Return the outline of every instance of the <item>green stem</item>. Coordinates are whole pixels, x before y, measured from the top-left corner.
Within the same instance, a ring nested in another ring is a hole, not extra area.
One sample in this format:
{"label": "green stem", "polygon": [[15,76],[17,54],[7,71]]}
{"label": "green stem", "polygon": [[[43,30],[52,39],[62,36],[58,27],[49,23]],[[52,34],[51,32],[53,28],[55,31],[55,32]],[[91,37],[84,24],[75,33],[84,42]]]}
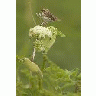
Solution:
{"label": "green stem", "polygon": [[42,79],[39,78],[38,80],[40,81],[38,81],[39,89],[40,91],[42,88]]}
{"label": "green stem", "polygon": [[43,55],[43,60],[42,69],[42,73],[43,71],[44,70],[47,59],[47,57],[44,53]]}

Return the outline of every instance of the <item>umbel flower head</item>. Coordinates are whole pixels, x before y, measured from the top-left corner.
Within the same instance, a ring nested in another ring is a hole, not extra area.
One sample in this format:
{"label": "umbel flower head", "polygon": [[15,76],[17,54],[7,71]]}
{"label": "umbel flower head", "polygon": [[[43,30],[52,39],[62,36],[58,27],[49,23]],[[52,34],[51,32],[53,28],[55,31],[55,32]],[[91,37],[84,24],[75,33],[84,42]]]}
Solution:
{"label": "umbel flower head", "polygon": [[29,33],[29,37],[31,38],[35,38],[34,45],[34,49],[35,47],[36,51],[40,52],[47,53],[48,51],[55,42],[57,36],[64,37],[65,37],[64,33],[63,35],[62,32],[57,30],[58,29],[52,26],[47,27],[39,26],[40,25],[33,27],[35,28],[30,28]]}
{"label": "umbel flower head", "polygon": [[40,26],[35,26],[34,28],[30,28],[29,32],[29,36],[32,37],[37,37],[39,39],[47,37],[46,36],[51,38],[52,36],[52,32],[47,28]]}

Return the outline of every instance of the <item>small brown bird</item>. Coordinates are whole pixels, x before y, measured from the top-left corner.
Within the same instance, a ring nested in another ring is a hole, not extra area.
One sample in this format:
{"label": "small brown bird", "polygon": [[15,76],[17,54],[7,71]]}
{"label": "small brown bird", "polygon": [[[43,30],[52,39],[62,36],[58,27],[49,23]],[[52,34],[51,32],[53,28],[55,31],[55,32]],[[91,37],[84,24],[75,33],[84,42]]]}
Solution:
{"label": "small brown bird", "polygon": [[48,9],[43,9],[42,8],[41,13],[37,14],[39,13],[36,13],[37,16],[43,19],[43,23],[42,21],[41,25],[45,25],[49,22],[60,21],[57,17],[52,14]]}

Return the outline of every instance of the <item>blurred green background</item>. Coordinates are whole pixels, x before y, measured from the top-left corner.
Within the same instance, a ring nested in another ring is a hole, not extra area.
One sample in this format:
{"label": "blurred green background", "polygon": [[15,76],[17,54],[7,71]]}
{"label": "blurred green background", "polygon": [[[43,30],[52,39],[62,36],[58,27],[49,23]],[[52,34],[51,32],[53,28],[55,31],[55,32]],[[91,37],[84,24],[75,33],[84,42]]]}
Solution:
{"label": "blurred green background", "polygon": [[[31,11],[38,26],[40,24],[40,20],[39,19],[36,15],[36,13],[39,13],[41,9],[45,8],[49,9],[52,13],[60,19],[62,20],[59,22],[54,22],[49,24],[48,26],[52,26],[51,25],[58,28],[58,30],[62,31],[66,36],[65,38],[57,38],[56,42],[55,43],[49,51],[48,54],[49,59],[55,63],[59,66],[64,69],[66,69],[70,70],[74,68],[78,68],[81,69],[81,0],[31,0],[31,3],[32,9],[30,12],[30,7],[28,1],[30,0],[16,0],[16,54],[20,56],[24,56],[29,57],[32,55],[33,48],[32,41],[29,40],[29,35],[28,37],[29,31],[29,29],[35,26],[31,15]],[[38,65],[42,64],[42,57],[41,53],[36,53],[35,61]]]}

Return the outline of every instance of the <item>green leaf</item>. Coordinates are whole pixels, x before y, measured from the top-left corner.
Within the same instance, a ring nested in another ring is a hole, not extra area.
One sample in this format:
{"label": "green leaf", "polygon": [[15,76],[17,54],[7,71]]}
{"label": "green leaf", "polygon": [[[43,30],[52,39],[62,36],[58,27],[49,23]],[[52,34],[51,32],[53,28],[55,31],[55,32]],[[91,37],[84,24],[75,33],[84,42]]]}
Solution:
{"label": "green leaf", "polygon": [[43,75],[40,69],[36,63],[35,65],[35,63],[30,61],[28,58],[24,58],[24,63],[29,69],[32,73],[32,74],[36,74],[40,77],[41,77],[42,79]]}

